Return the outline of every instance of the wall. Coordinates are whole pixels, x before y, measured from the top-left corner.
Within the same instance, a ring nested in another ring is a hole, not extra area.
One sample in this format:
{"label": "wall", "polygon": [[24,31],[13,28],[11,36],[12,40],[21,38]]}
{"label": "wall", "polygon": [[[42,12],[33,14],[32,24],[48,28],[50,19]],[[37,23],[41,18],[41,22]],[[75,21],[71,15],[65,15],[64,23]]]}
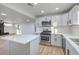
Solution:
{"label": "wall", "polygon": [[23,35],[24,34],[33,34],[35,32],[34,23],[23,23],[25,24],[20,24],[20,29]]}
{"label": "wall", "polygon": [[[23,23],[18,25],[20,25],[19,31],[20,29],[21,33],[22,34],[33,34],[35,31],[34,27],[34,23]],[[4,32],[15,33],[17,34],[17,28],[14,26],[4,26]]]}

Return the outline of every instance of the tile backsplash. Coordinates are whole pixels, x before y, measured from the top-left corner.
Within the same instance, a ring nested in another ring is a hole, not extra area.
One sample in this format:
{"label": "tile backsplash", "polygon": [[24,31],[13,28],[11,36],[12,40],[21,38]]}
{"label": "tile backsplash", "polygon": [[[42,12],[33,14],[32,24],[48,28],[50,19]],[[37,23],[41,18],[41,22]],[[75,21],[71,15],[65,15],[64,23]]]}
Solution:
{"label": "tile backsplash", "polygon": [[58,33],[68,34],[72,34],[78,36],[79,36],[79,26],[73,26],[71,27],[62,27],[58,28]]}
{"label": "tile backsplash", "polygon": [[73,26],[72,29],[72,33],[77,36],[79,36],[79,26]]}

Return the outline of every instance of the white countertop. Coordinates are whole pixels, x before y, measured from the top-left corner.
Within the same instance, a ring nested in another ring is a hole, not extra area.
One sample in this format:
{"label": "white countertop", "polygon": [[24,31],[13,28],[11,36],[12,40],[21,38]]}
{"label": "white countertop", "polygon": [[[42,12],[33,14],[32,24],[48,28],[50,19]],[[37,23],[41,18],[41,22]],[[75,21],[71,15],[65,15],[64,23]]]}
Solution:
{"label": "white countertop", "polygon": [[0,36],[0,39],[8,40],[13,41],[18,43],[25,44],[32,41],[33,40],[40,37],[39,36],[39,35],[30,34],[28,35],[14,35],[10,36],[12,35]]}
{"label": "white countertop", "polygon": [[74,35],[67,34],[63,34],[63,35],[66,39],[76,51],[79,53],[79,45],[78,45],[69,38],[72,38],[79,39],[79,37]]}
{"label": "white countertop", "polygon": [[79,39],[79,36],[72,34],[62,34],[70,38],[74,38]]}

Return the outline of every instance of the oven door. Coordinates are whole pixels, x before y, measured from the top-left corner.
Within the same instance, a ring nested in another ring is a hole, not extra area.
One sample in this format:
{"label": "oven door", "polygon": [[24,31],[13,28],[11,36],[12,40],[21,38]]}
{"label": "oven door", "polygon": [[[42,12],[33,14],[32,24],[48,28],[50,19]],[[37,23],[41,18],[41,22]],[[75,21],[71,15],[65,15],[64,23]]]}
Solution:
{"label": "oven door", "polygon": [[41,40],[48,41],[49,41],[49,35],[41,35]]}

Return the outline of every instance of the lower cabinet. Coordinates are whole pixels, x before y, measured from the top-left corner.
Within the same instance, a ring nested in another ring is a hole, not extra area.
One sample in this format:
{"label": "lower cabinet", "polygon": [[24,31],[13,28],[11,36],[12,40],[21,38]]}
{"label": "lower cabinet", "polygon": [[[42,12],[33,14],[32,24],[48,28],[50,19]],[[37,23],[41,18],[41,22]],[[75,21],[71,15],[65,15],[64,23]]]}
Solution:
{"label": "lower cabinet", "polygon": [[66,41],[66,55],[78,55],[78,53],[70,43]]}
{"label": "lower cabinet", "polygon": [[12,55],[38,55],[39,53],[39,38],[34,39],[36,40],[31,40],[33,41],[26,43],[28,44],[23,44],[12,42],[10,42],[10,46],[9,50],[10,50],[9,54]]}
{"label": "lower cabinet", "polygon": [[37,55],[41,52],[39,52],[39,47],[40,39],[38,38],[35,39],[25,44],[22,44],[17,42],[6,40],[0,39],[0,55]]}
{"label": "lower cabinet", "polygon": [[55,46],[62,47],[62,36],[59,34],[52,34],[51,37],[51,45]]}
{"label": "lower cabinet", "polygon": [[38,38],[30,42],[30,55],[39,55],[40,51],[39,49],[40,49],[39,45],[40,43],[40,39]]}

